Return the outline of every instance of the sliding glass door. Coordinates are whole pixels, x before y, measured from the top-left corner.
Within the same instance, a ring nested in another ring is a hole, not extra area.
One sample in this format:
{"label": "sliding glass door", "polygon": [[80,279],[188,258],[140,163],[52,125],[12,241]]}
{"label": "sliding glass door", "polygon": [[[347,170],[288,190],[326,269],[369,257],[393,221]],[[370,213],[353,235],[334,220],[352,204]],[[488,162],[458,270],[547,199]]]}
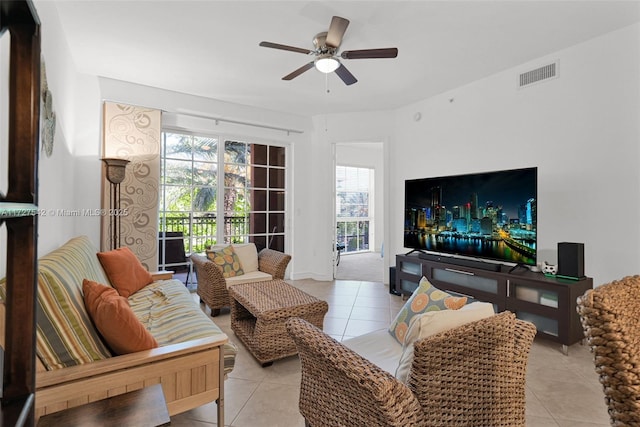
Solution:
{"label": "sliding glass door", "polygon": [[185,262],[183,252],[174,255],[176,241],[183,241],[184,253],[203,252],[211,245],[220,244],[254,242],[259,250],[268,247],[281,251],[285,250],[286,162],[286,147],[253,142],[243,139],[164,132],[162,136],[159,229],[159,268],[174,269]]}

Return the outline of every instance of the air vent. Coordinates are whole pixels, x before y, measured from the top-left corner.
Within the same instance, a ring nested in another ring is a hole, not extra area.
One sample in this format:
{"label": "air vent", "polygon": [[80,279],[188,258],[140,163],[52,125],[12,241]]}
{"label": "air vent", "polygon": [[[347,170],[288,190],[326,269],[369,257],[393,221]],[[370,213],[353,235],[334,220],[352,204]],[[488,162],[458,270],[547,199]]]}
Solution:
{"label": "air vent", "polygon": [[519,75],[519,83],[518,87],[521,88],[529,86],[529,85],[557,77],[558,62],[552,63],[527,72],[523,73]]}

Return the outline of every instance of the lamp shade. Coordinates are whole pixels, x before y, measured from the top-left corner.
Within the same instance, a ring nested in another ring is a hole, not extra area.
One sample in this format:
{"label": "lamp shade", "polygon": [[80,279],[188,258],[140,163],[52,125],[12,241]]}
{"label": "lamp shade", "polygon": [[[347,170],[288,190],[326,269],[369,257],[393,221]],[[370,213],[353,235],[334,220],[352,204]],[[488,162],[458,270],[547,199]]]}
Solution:
{"label": "lamp shade", "polygon": [[125,159],[111,158],[102,158],[103,162],[107,165],[106,176],[109,181],[114,184],[119,184],[124,180],[125,174],[126,166],[130,161]]}

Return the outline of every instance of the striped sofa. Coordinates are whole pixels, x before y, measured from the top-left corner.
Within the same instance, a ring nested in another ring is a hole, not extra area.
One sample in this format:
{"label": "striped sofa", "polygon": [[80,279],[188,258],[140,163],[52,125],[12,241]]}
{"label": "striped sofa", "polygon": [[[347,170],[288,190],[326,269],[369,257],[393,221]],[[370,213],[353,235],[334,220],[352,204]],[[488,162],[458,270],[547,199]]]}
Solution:
{"label": "striped sofa", "polygon": [[[129,304],[135,314],[159,343],[159,348],[122,355],[112,355],[95,328],[84,306],[82,291],[83,279],[111,285],[96,255],[97,250],[86,236],[79,236],[38,260],[38,282],[36,351],[38,356],[36,382],[36,417],[155,384],[162,385],[169,412],[173,415],[213,401],[218,401],[218,423],[223,426],[223,383],[226,376],[233,368],[237,349],[223,332],[205,315],[182,283],[174,279],[156,280],[128,298]],[[0,286],[0,296],[4,297],[4,286]]]}

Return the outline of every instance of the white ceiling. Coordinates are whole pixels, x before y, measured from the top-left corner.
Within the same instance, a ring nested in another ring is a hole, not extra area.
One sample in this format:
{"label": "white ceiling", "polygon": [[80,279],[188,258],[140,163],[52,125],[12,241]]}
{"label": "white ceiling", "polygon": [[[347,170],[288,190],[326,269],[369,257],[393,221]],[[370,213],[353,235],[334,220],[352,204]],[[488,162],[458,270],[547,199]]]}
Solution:
{"label": "white ceiling", "polygon": [[[336,1],[322,2],[300,1],[62,1],[56,4],[74,61],[80,72],[247,105],[304,115],[389,109],[399,107],[460,86],[614,30],[640,21],[640,1]],[[280,78],[311,60],[303,54],[259,47],[262,40],[311,49],[314,35],[327,30],[333,14],[351,20],[340,50],[394,47],[400,49],[397,59],[342,60],[359,81],[347,87],[335,74],[325,75],[313,69],[288,82]]]}

